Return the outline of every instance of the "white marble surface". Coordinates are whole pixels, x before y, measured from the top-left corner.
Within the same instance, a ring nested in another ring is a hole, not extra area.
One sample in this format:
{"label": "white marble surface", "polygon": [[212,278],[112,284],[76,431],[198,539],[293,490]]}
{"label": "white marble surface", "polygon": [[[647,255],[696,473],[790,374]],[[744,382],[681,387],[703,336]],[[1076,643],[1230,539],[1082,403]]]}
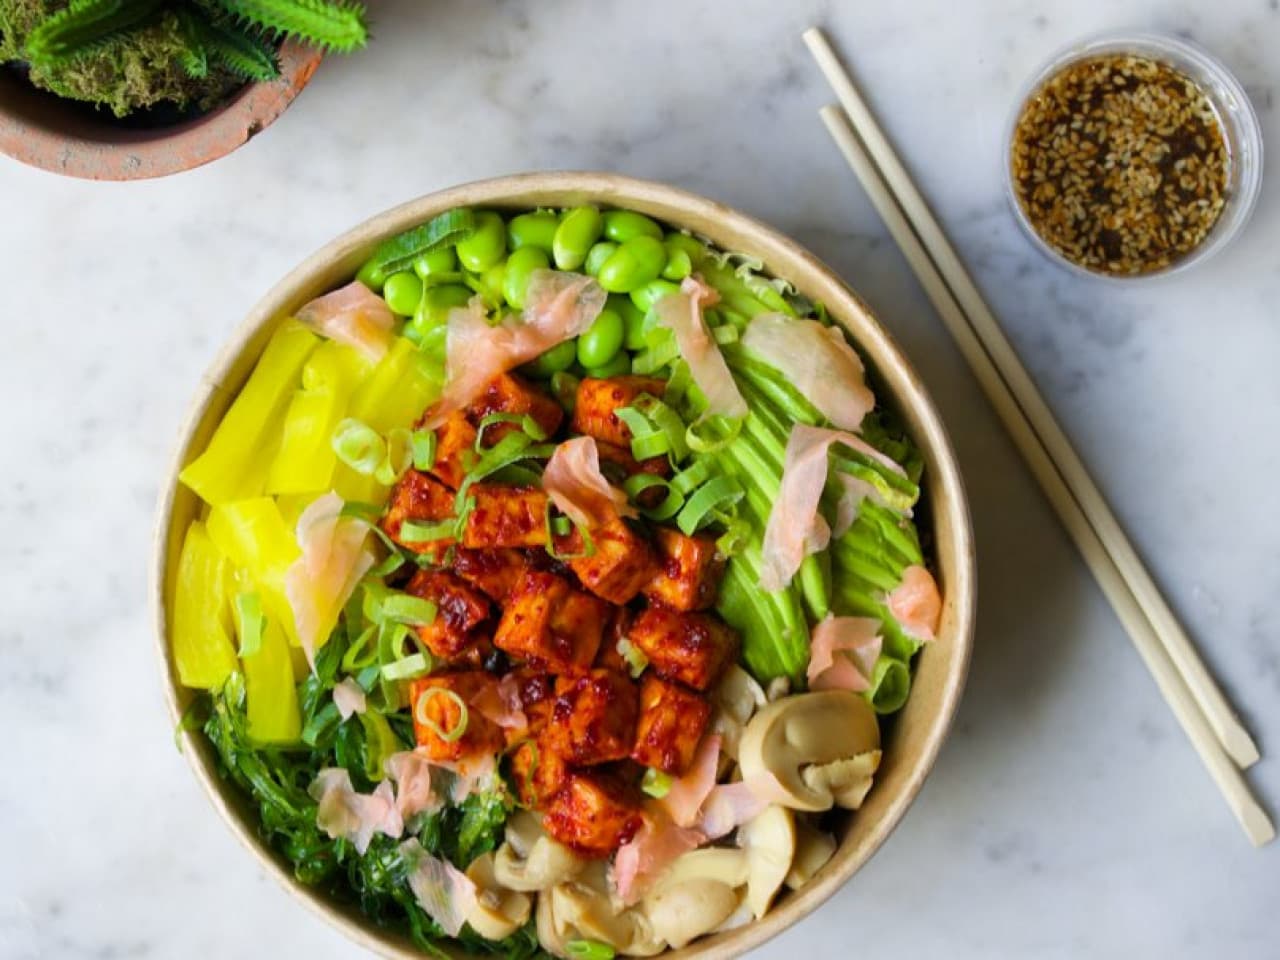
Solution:
{"label": "white marble surface", "polygon": [[[229,159],[161,182],[91,185],[0,162],[4,345],[0,352],[0,570],[0,720],[6,760],[0,795],[0,957],[346,957],[357,951],[286,897],[221,827],[171,743],[143,595],[156,485],[192,386],[225,335],[272,281],[331,236],[388,205],[461,180],[526,169],[603,168],[667,180],[729,202],[790,232],[831,263],[876,307],[931,385],[963,460],[977,526],[982,593],[976,658],[955,733],[916,805],[879,855],[816,916],[760,951],[760,957],[1277,957],[1280,846],[1255,852],[1246,843],[815,115],[829,97],[798,36],[819,21],[854,58],[864,87],[1057,412],[1265,750],[1280,752],[1280,511],[1276,505],[1280,409],[1280,160],[1273,165],[1256,218],[1235,248],[1187,276],[1129,291],[1072,278],[1034,255],[1006,210],[998,173],[999,136],[1015,88],[1052,49],[1080,34],[1125,25],[1187,32],[1226,59],[1252,93],[1275,158],[1280,158],[1278,0],[1081,1],[1054,12],[1033,1],[647,3],[403,1],[377,4],[378,40],[366,54],[328,63],[284,119]],[[1280,765],[1266,758],[1251,778],[1271,806],[1280,805]]]}

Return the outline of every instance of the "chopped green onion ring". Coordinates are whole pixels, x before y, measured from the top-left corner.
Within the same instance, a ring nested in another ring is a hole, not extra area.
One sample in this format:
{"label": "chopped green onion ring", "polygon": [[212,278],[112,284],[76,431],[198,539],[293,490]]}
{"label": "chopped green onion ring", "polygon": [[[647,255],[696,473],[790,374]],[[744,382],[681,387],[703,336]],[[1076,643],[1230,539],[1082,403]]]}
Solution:
{"label": "chopped green onion ring", "polygon": [[616,643],[615,648],[620,657],[627,663],[630,675],[633,679],[638,679],[649,664],[649,660],[647,656],[624,636]]}
{"label": "chopped green onion ring", "polygon": [[425,522],[406,520],[402,522],[399,534],[401,540],[407,543],[425,543],[453,537],[459,524],[456,519],[451,518],[446,520]]}
{"label": "chopped green onion ring", "polygon": [[641,782],[641,788],[644,793],[656,799],[661,799],[667,795],[672,785],[672,779],[670,775],[654,768],[647,768]]}
{"label": "chopped green onion ring", "polygon": [[[419,695],[413,709],[413,715],[416,722],[430,729],[443,741],[447,743],[455,742],[465,734],[468,725],[469,715],[468,706],[456,692],[443,687],[429,687]],[[446,731],[431,717],[425,714],[425,708],[434,696],[443,696],[453,701],[457,706],[460,713],[459,720],[451,730]]]}
{"label": "chopped green onion ring", "polygon": [[[730,443],[741,433],[745,417],[731,418],[718,415],[713,415],[689,426],[686,432],[686,440],[690,449],[698,453],[714,453]],[[701,431],[699,427],[706,428]]]}
{"label": "chopped green onion ring", "polygon": [[547,434],[532,416],[525,414],[520,414],[496,412],[487,415],[479,422],[474,448],[477,453],[483,452],[483,442],[487,428],[502,423],[516,424],[520,427],[520,431],[532,441],[538,442],[547,439]]}
{"label": "chopped green onion ring", "polygon": [[338,423],[331,440],[332,449],[339,459],[351,469],[364,476],[372,476],[387,455],[386,443],[374,429],[361,421],[353,418],[347,418]]}
{"label": "chopped green onion ring", "polygon": [[565,945],[566,953],[574,960],[612,960],[615,956],[615,950],[607,944],[597,941],[585,939],[567,941]]}
{"label": "chopped green onion ring", "polygon": [[437,614],[437,606],[433,601],[402,593],[392,593],[382,599],[380,606],[382,618],[386,621],[414,626],[426,625],[434,622]]}
{"label": "chopped green onion ring", "polygon": [[348,674],[352,674],[376,663],[378,658],[377,644],[373,641],[377,634],[377,625],[367,626],[344,653],[341,662],[341,669]]}
{"label": "chopped green onion ring", "polygon": [[407,429],[397,428],[388,433],[385,444],[386,453],[374,472],[374,479],[382,485],[389,486],[395,483],[413,463],[412,435]]}
{"label": "chopped green onion ring", "polygon": [[438,437],[434,430],[418,429],[411,434],[412,459],[414,469],[421,471],[428,471],[434,466],[437,452]]}
{"label": "chopped green onion ring", "polygon": [[410,679],[429,673],[435,664],[421,651],[388,664],[381,667],[381,677],[391,681]]}
{"label": "chopped green onion ring", "polygon": [[676,518],[677,525],[684,534],[690,535],[715,519],[714,511],[737,503],[745,495],[742,488],[734,479],[721,475],[712,478],[688,498]]}
{"label": "chopped green onion ring", "polygon": [[675,516],[685,502],[685,497],[673,488],[670,482],[664,478],[651,474],[639,473],[628,477],[622,487],[633,502],[639,502],[639,498],[645,491],[658,487],[665,489],[666,494],[662,501],[650,508],[641,508],[646,517],[656,521],[663,521]]}

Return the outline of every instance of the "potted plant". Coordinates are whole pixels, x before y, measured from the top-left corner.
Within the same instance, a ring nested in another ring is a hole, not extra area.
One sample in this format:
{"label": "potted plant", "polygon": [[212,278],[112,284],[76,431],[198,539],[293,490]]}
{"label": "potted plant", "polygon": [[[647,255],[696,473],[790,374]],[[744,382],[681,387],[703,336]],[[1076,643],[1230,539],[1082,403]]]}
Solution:
{"label": "potted plant", "polygon": [[0,0],[0,149],[18,159],[59,172],[100,179],[127,179],[162,175],[193,167],[230,152],[277,117],[309,79],[325,51],[347,52],[364,45],[368,35],[363,6],[345,0]]}

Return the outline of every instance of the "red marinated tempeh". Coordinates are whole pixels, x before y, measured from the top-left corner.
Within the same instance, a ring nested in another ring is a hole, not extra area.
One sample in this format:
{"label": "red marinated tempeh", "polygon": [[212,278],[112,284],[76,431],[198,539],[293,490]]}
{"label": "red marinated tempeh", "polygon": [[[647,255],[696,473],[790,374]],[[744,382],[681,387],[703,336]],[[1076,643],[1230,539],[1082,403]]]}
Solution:
{"label": "red marinated tempeh", "polygon": [[737,649],[737,636],[727,625],[707,614],[679,612],[665,607],[651,605],[637,615],[628,632],[628,639],[645,654],[654,670],[665,678],[677,680],[698,690],[705,690],[712,685],[732,659]]}
{"label": "red marinated tempeh", "polygon": [[661,399],[666,385],[663,379],[630,375],[625,375],[606,379],[584,378],[578,387],[572,421],[572,430],[629,450],[632,437],[631,429],[615,414],[619,408],[631,406],[640,394],[647,393]]}

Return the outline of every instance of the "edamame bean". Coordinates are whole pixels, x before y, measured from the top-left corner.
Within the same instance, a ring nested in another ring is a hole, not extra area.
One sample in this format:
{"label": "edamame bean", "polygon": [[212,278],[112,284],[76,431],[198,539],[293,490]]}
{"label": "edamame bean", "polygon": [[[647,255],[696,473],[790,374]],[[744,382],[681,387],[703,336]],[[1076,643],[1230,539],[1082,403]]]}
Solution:
{"label": "edamame bean", "polygon": [[497,307],[503,305],[505,298],[505,281],[507,262],[504,260],[491,266],[479,275],[469,275],[468,279],[472,287],[484,300],[489,307]]}
{"label": "edamame bean", "polygon": [[626,374],[631,372],[631,357],[624,352],[617,352],[609,362],[600,366],[586,368],[586,375],[592,378],[603,379]]}
{"label": "edamame bean", "polygon": [[623,242],[619,247],[600,268],[597,278],[601,286],[609,292],[628,293],[658,278],[666,264],[666,251],[661,241],[650,236],[640,235]]}
{"label": "edamame bean", "polygon": [[644,313],[648,313],[659,300],[668,295],[679,292],[679,285],[666,280],[656,279],[630,292],[630,297],[634,305]]}
{"label": "edamame bean", "polygon": [[577,351],[578,362],[585,368],[601,367],[613,360],[621,348],[624,340],[624,325],[621,316],[614,311],[606,308],[598,316],[588,329],[578,338]]}
{"label": "edamame bean", "polygon": [[424,290],[412,319],[406,327],[405,332],[408,337],[421,345],[427,334],[432,330],[445,327],[449,311],[455,307],[465,306],[474,294],[469,287],[457,284],[443,284],[429,287]]}
{"label": "edamame bean", "polygon": [[429,276],[437,274],[457,271],[458,260],[455,251],[452,246],[445,246],[421,255],[415,259],[413,266],[414,271],[418,277],[425,280]]}
{"label": "edamame bean", "polygon": [[514,250],[507,259],[503,289],[506,302],[515,309],[523,309],[525,302],[525,294],[531,274],[535,269],[547,269],[550,265],[549,255],[539,246],[525,245]]}
{"label": "edamame bean", "polygon": [[664,238],[664,244],[670,253],[676,250],[683,250],[689,257],[692,263],[696,263],[707,255],[707,247],[702,242],[687,234],[679,232],[668,232]]}
{"label": "edamame bean", "polygon": [[690,257],[684,250],[667,248],[668,252],[667,262],[661,274],[663,278],[673,281],[679,281],[689,276],[692,271],[692,263]]}
{"label": "edamame bean", "polygon": [[618,244],[608,241],[601,241],[594,244],[590,249],[586,258],[584,266],[585,272],[590,276],[597,276],[602,266],[618,248]]}
{"label": "edamame bean", "polygon": [[386,278],[382,271],[374,266],[373,261],[371,260],[362,265],[354,278],[376,293],[381,293]]}
{"label": "edamame bean", "polygon": [[577,338],[567,340],[546,351],[522,368],[530,376],[541,379],[546,379],[571,367],[577,356]]}
{"label": "edamame bean", "polygon": [[456,243],[456,253],[459,261],[466,270],[477,273],[481,273],[500,261],[506,251],[506,228],[501,216],[491,211],[483,211],[475,214],[475,226],[472,234]]}
{"label": "edamame bean", "polygon": [[569,210],[561,220],[553,238],[553,254],[556,267],[562,270],[576,270],[583,265],[592,246],[601,235],[604,221],[596,207],[584,206]]}
{"label": "edamame bean", "polygon": [[422,295],[423,284],[416,274],[410,271],[402,271],[389,276],[385,282],[383,290],[383,296],[392,312],[401,317],[407,317],[413,315],[417,309]]}
{"label": "edamame bean", "polygon": [[554,238],[560,223],[559,217],[552,211],[536,211],[529,213],[521,214],[513,218],[507,226],[507,235],[510,247],[513,251],[528,246],[540,248],[550,255],[553,249]]}
{"label": "edamame bean", "polygon": [[632,302],[628,296],[617,294],[610,294],[607,301],[607,309],[613,310],[622,318],[624,326],[624,346],[629,350],[636,350],[643,349],[645,345],[643,338],[643,327],[645,316]]}
{"label": "edamame bean", "polygon": [[605,237],[615,242],[622,243],[639,236],[647,236],[660,240],[664,237],[662,228],[652,219],[642,214],[624,210],[607,211],[603,216],[603,226]]}

